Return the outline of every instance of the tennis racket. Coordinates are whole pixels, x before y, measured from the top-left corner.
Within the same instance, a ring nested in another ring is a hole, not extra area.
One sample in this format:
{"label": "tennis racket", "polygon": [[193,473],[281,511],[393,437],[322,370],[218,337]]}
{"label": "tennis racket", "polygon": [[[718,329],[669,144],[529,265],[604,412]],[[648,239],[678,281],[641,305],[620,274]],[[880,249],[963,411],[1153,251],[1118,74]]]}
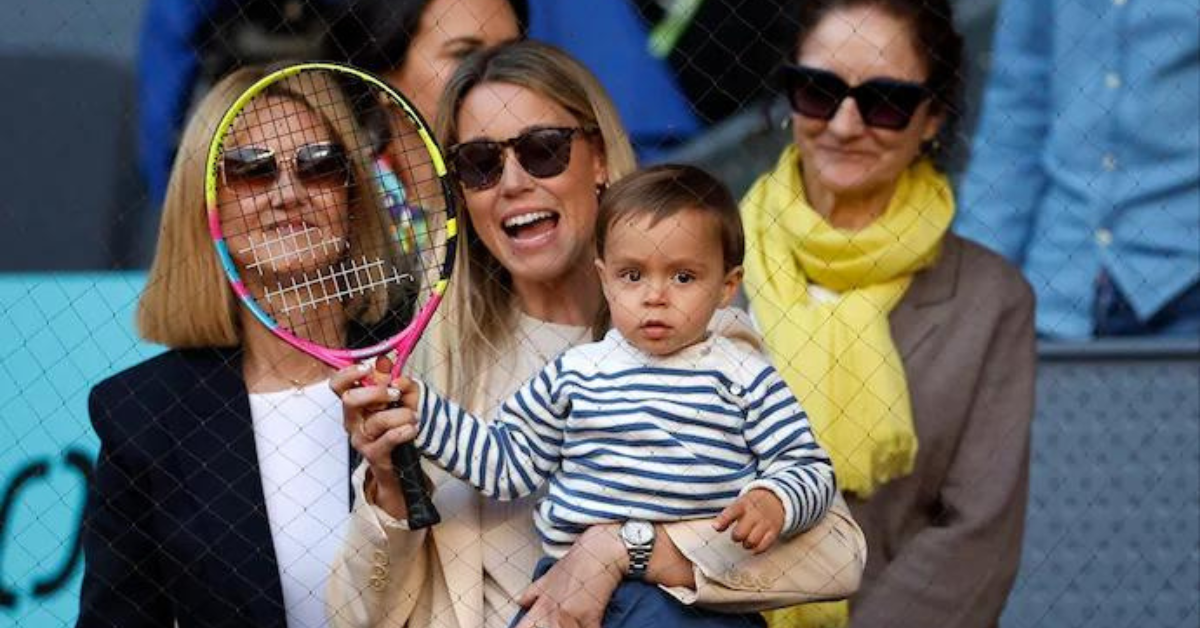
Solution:
{"label": "tennis racket", "polygon": [[[394,351],[393,378],[399,373],[444,295],[453,266],[456,234],[455,203],[442,153],[421,117],[404,97],[375,76],[349,66],[327,63],[302,63],[271,71],[240,95],[219,122],[207,154],[205,186],[209,227],[218,257],[235,294],[259,322],[288,344],[336,368]],[[410,528],[424,528],[441,520],[424,486],[417,450],[410,443],[397,447],[391,455],[408,508]]]}

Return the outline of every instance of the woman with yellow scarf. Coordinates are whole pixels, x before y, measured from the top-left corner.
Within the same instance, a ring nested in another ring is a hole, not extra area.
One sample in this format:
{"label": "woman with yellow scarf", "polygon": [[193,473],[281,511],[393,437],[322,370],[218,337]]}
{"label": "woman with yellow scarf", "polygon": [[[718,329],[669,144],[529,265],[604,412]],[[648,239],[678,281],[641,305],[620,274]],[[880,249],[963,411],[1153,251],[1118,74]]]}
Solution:
{"label": "woman with yellow scarf", "polygon": [[778,369],[804,404],[819,440],[833,458],[839,484],[867,538],[868,558],[860,591],[847,602],[808,605],[769,613],[772,626],[889,626],[988,627],[996,624],[1017,571],[1026,499],[1035,362],[1032,293],[1026,281],[1000,257],[949,232],[955,204],[947,178],[932,163],[961,86],[961,44],[947,0],[808,0],[800,5],[799,38],[783,77],[793,113],[794,143],[782,153],[774,170],[760,177],[742,203],[747,240],[746,289],[752,311]]}

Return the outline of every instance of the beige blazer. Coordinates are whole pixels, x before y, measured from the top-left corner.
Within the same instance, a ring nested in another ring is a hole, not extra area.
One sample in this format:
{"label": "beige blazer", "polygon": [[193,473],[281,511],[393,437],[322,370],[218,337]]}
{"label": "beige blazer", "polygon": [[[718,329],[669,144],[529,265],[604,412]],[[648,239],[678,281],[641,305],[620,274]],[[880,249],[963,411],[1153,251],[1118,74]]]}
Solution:
{"label": "beige blazer", "polygon": [[851,601],[853,627],[897,627],[982,628],[996,625],[1017,571],[1026,508],[1036,357],[1031,288],[1017,270],[996,254],[954,235],[947,235],[940,261],[917,276],[890,318],[893,337],[906,368],[919,447],[913,474],[882,486],[869,501],[850,500],[851,510],[867,536],[869,557],[861,591]]}
{"label": "beige blazer", "polygon": [[[436,486],[432,497],[444,520],[429,530],[412,531],[368,503],[362,492],[362,467],[354,478],[358,493],[343,552],[333,567],[327,598],[331,624],[338,627],[484,628],[484,551],[504,551],[498,547],[485,547],[479,514],[482,498],[473,488],[428,463],[424,467]],[[865,542],[844,501],[839,499],[824,520],[811,530],[779,544],[761,556],[753,556],[729,540],[729,533],[716,533],[707,519],[667,524],[664,530],[695,566],[696,589],[667,589],[682,602],[730,612],[771,609],[814,600],[845,598],[857,589],[865,559]],[[489,573],[493,579],[504,579],[504,590],[520,591],[531,581],[529,570],[513,570]],[[515,508],[507,523],[515,529],[532,529],[532,508]],[[721,334],[742,339],[749,327],[734,320]],[[439,368],[452,369],[450,359],[438,361]],[[430,381],[446,381],[435,373]]]}

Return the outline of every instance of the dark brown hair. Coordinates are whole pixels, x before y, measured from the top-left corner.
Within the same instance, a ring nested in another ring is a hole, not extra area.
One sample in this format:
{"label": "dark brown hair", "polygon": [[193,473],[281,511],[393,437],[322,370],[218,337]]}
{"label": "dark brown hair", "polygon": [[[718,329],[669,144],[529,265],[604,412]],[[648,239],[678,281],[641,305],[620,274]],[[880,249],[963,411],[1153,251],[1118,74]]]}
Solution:
{"label": "dark brown hair", "polygon": [[596,241],[597,255],[603,259],[606,239],[611,226],[618,220],[650,215],[653,225],[682,211],[693,209],[715,218],[719,224],[724,266],[726,272],[742,265],[744,257],[744,234],[738,205],[727,187],[712,175],[695,166],[676,164],[663,164],[637,171],[620,180],[603,192],[600,201],[596,229]]}
{"label": "dark brown hair", "polygon": [[933,112],[943,114],[944,120],[939,133],[937,146],[928,150],[935,159],[943,159],[954,143],[957,122],[961,114],[963,85],[965,76],[963,62],[964,48],[963,37],[956,28],[951,3],[947,0],[806,0],[799,4],[797,31],[789,62],[795,62],[804,43],[824,18],[838,11],[862,7],[875,7],[907,23],[911,29],[915,50],[925,63],[928,73],[926,84],[934,96],[930,104]]}
{"label": "dark brown hair", "polygon": [[[345,0],[329,10],[331,14],[324,44],[326,55],[375,73],[383,73],[402,67],[407,60],[410,46],[420,29],[421,19],[432,0]],[[527,36],[529,9],[527,0],[507,0],[515,16],[521,39]]]}

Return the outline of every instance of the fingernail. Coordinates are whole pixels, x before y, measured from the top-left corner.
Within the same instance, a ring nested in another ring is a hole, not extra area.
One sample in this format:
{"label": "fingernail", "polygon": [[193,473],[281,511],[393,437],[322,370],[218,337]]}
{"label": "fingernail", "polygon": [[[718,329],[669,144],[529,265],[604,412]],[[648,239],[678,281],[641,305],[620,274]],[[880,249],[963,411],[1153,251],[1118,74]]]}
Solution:
{"label": "fingernail", "polygon": [[389,386],[388,391],[388,395],[390,399],[395,400],[400,399],[401,391],[395,388],[390,388]]}
{"label": "fingernail", "polygon": [[371,364],[365,363],[359,363],[356,368],[360,372],[364,373],[369,372],[371,368]]}

